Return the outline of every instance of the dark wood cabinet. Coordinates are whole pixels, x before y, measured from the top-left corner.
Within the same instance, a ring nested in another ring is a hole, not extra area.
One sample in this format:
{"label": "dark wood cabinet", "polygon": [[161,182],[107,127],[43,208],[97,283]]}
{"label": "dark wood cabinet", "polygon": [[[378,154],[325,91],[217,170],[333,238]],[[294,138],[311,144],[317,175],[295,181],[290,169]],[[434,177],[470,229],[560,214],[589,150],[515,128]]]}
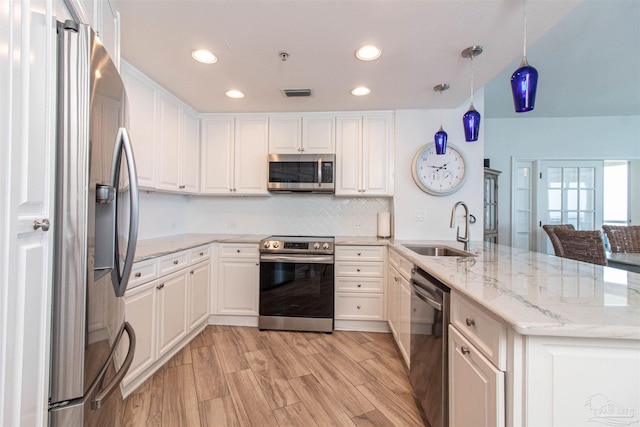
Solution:
{"label": "dark wood cabinet", "polygon": [[484,232],[483,234],[485,242],[498,243],[498,178],[502,171],[500,171],[484,167]]}

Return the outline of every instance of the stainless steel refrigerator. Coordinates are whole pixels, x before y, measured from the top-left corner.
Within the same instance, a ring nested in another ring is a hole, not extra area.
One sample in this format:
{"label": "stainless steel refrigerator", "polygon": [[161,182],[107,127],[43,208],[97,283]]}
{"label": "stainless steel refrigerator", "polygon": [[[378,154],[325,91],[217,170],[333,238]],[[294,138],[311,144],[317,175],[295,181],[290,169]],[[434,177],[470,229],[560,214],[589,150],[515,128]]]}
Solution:
{"label": "stainless steel refrigerator", "polygon": [[135,335],[131,325],[125,322],[122,298],[128,282],[135,252],[138,226],[138,191],[135,163],[127,129],[128,114],[125,88],[117,70],[96,34],[87,26],[67,21],[58,25],[58,102],[54,271],[51,372],[49,420],[51,426],[116,425],[119,407],[122,403],[119,384],[131,364],[135,349]]}

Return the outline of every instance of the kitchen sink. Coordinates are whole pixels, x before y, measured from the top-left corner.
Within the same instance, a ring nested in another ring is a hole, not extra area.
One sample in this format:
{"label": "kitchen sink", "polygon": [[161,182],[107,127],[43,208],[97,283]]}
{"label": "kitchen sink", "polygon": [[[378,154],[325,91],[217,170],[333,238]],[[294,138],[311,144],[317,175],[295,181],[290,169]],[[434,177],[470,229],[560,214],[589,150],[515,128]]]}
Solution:
{"label": "kitchen sink", "polygon": [[445,246],[425,245],[402,245],[412,251],[420,255],[429,256],[444,256],[461,257],[465,257],[476,256],[475,254],[466,251]]}

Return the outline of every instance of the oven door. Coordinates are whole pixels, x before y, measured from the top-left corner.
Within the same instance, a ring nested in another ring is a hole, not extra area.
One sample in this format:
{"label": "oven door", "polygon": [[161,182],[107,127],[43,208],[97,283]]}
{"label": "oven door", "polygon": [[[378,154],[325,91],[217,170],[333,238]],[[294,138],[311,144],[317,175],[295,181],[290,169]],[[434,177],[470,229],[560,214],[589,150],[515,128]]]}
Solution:
{"label": "oven door", "polygon": [[260,293],[259,312],[260,316],[319,318],[333,318],[334,310],[334,255],[286,255],[263,254],[260,259]]}

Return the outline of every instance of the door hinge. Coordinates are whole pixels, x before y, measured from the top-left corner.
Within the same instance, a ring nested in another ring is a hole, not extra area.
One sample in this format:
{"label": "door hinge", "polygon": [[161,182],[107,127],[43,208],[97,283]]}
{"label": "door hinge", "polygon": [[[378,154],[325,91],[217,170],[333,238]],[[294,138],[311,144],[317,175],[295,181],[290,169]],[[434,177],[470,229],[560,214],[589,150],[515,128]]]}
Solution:
{"label": "door hinge", "polygon": [[542,223],[543,222],[539,221],[539,227],[542,227]]}
{"label": "door hinge", "polygon": [[539,178],[542,179],[542,172],[539,173]]}

